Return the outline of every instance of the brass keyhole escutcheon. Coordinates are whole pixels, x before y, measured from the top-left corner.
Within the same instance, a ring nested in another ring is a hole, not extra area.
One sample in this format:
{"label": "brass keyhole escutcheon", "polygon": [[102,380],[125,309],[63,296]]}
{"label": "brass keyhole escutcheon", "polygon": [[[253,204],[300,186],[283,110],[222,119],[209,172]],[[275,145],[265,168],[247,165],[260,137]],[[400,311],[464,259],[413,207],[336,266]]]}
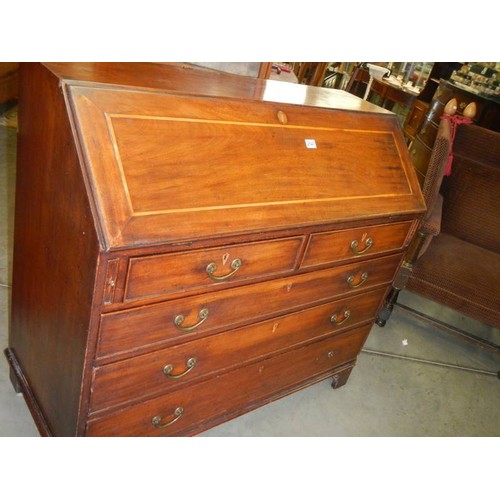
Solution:
{"label": "brass keyhole escutcheon", "polygon": [[283,125],[286,125],[288,121],[287,115],[282,111],[280,109],[277,113],[277,117],[279,122]]}

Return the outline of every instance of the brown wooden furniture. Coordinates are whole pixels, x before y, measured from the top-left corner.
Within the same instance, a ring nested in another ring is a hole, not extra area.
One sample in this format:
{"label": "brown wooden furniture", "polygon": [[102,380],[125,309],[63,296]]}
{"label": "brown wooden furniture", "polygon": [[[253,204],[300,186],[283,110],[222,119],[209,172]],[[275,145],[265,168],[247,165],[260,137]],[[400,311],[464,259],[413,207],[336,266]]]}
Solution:
{"label": "brown wooden furniture", "polygon": [[[418,94],[404,88],[391,83],[388,79],[374,77],[371,86],[367,100],[376,104],[388,110],[396,112],[400,117],[401,123],[404,123],[418,96]],[[361,67],[356,67],[346,87],[346,91],[363,98],[370,78],[369,71]]]}
{"label": "brown wooden furniture", "polygon": [[462,66],[460,63],[450,62],[434,62],[430,73],[425,85],[409,112],[404,125],[403,131],[410,148],[417,134],[421,127],[424,120],[430,104],[433,99],[441,80],[448,80],[454,71]]}
{"label": "brown wooden furniture", "polygon": [[18,96],[18,73],[19,63],[12,63],[0,62],[0,112],[3,106],[8,105],[11,101],[15,101]]}
{"label": "brown wooden furniture", "polygon": [[23,64],[22,71],[11,330],[7,353],[15,386],[24,394],[42,435],[191,435],[327,377],[333,377],[335,388],[345,383],[398,266],[424,204],[396,116],[344,92],[296,85],[296,94],[290,84],[199,70],[177,64]]}
{"label": "brown wooden furniture", "polygon": [[[411,244],[384,308],[380,311],[377,323],[383,326],[389,317],[400,290],[404,288],[456,310],[493,327],[500,328],[500,203],[498,195],[500,191],[500,133],[473,125],[458,125],[453,143],[449,120],[441,120],[423,187],[423,192],[428,208]],[[430,318],[422,317],[484,347],[500,353],[500,339],[486,339],[469,332],[465,332],[444,324],[437,318]],[[443,178],[450,150],[453,155],[451,175]],[[470,103],[463,115],[473,118],[476,106]],[[457,108],[457,101],[453,98],[447,105],[447,114],[455,114],[451,107]]]}
{"label": "brown wooden furniture", "polygon": [[386,79],[374,78],[373,81],[368,99],[373,102],[383,107],[396,113],[400,118],[403,125],[406,121],[415,101],[417,100],[418,94],[402,87],[397,86]]}
{"label": "brown wooden furniture", "polygon": [[261,78],[266,79],[270,77],[273,63],[271,62],[262,62],[260,65],[259,69],[258,78]]}
{"label": "brown wooden furniture", "polygon": [[327,62],[300,62],[297,77],[299,83],[313,86],[317,86],[321,87],[323,84],[325,76],[329,63]]}
{"label": "brown wooden furniture", "polygon": [[392,84],[390,81],[378,78],[374,78],[371,89],[371,92],[379,95],[382,100],[382,106],[386,109],[391,109],[395,103],[408,107],[412,106],[418,94]]}
{"label": "brown wooden furniture", "polygon": [[[441,191],[443,196],[442,218],[440,232],[432,239],[427,250],[419,259],[408,283],[408,289],[444,304],[484,323],[500,328],[500,200],[500,133],[473,125],[462,125],[458,127],[453,147],[452,176],[444,178]],[[500,338],[496,341],[500,347]]]}
{"label": "brown wooden furniture", "polygon": [[409,146],[410,148],[412,143],[415,139],[417,133],[424,119],[427,112],[429,106],[426,102],[416,99],[413,104],[409,112],[404,124],[403,130]]}
{"label": "brown wooden furniture", "polygon": [[439,126],[439,121],[444,109],[445,105],[453,98],[457,99],[458,107],[458,114],[461,114],[468,104],[472,102],[476,103],[477,111],[474,121],[475,124],[485,128],[500,132],[500,103],[492,99],[485,98],[461,88],[449,81],[441,80],[433,99],[429,106],[424,118],[409,149],[421,185],[423,184]]}
{"label": "brown wooden furniture", "polygon": [[346,91],[357,96],[361,98],[364,96],[366,89],[370,79],[369,71],[361,66],[355,67],[349,80],[346,86]]}

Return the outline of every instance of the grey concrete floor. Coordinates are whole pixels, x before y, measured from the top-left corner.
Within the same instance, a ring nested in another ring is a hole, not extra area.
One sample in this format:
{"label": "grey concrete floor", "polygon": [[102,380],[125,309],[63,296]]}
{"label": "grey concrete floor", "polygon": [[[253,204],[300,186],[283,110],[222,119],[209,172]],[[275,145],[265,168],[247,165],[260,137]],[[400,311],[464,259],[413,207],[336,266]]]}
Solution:
{"label": "grey concrete floor", "polygon": [[[495,376],[456,368],[463,367],[496,373],[500,368],[500,360],[497,355],[417,319],[397,307],[385,328],[374,326],[347,384],[338,390],[332,390],[328,380],[314,385],[205,432],[199,436],[208,437],[241,436],[309,436],[313,437],[368,436],[500,436],[500,381]],[[14,126],[3,126],[0,122],[0,348],[2,352],[8,344],[8,319],[10,304],[15,174],[16,130]],[[22,396],[16,395],[9,381],[7,362],[2,353],[0,357],[0,436],[34,437],[39,435]],[[402,292],[400,302],[475,334],[499,341],[499,331],[460,315],[451,310],[407,292]],[[374,354],[373,351],[429,361],[435,364]]]}

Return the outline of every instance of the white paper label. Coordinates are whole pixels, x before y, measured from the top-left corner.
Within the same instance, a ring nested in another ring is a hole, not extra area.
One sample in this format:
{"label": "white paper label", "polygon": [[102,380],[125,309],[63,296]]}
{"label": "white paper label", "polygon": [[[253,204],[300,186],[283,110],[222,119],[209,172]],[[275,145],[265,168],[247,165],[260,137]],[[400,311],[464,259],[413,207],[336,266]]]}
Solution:
{"label": "white paper label", "polygon": [[305,139],[305,143],[307,148],[310,149],[316,149],[317,147],[316,143],[314,139]]}

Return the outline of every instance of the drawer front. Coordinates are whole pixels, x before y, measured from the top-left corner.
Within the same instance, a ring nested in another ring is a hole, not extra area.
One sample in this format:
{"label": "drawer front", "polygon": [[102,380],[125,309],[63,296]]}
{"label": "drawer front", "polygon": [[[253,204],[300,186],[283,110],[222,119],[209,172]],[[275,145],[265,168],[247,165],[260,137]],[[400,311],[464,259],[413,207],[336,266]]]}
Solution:
{"label": "drawer front", "polygon": [[[385,289],[380,289],[357,296],[353,296],[309,309],[227,332],[196,340],[166,349],[99,367],[94,370],[94,376],[90,407],[93,412],[127,402],[147,398],[166,391],[173,390],[221,371],[265,357],[271,354],[356,325],[370,320],[374,317],[385,294]],[[171,371],[164,373],[165,367],[171,367]]]}
{"label": "drawer front", "polygon": [[192,429],[219,417],[228,416],[255,405],[260,401],[279,396],[293,388],[332,372],[340,365],[356,358],[370,330],[370,324],[327,339],[223,374],[190,387],[176,391],[114,414],[89,422],[87,429],[87,436],[147,436],[182,435]]}
{"label": "drawer front", "polygon": [[194,251],[147,257],[131,258],[125,294],[126,301],[149,297],[165,296],[169,294],[241,281],[246,279],[276,275],[294,270],[298,254],[303,242],[303,237],[220,247]]}
{"label": "drawer front", "polygon": [[353,229],[313,234],[306,250],[301,267],[304,268],[332,263],[375,255],[391,251],[401,250],[404,245],[408,232],[412,225],[412,221],[402,223],[373,226],[367,226]]}
{"label": "drawer front", "polygon": [[427,148],[432,149],[437,135],[438,127],[436,124],[430,121],[425,121],[417,136],[418,138]]}
{"label": "drawer front", "polygon": [[421,124],[425,117],[428,107],[428,105],[422,101],[416,100],[414,105],[404,125],[404,133],[409,136],[413,138],[417,132]]}
{"label": "drawer front", "polygon": [[385,257],[320,271],[274,280],[264,283],[249,285],[202,295],[174,300],[163,303],[102,315],[96,357],[123,356],[135,350],[143,352],[180,342],[188,341],[207,334],[247,324],[260,318],[264,319],[306,306],[377,287],[392,280],[401,258],[400,255]]}
{"label": "drawer front", "polygon": [[432,148],[430,148],[426,145],[420,140],[420,136],[418,135],[412,144],[410,149],[410,153],[413,161],[415,171],[420,184],[423,187],[431,155],[432,155]]}

